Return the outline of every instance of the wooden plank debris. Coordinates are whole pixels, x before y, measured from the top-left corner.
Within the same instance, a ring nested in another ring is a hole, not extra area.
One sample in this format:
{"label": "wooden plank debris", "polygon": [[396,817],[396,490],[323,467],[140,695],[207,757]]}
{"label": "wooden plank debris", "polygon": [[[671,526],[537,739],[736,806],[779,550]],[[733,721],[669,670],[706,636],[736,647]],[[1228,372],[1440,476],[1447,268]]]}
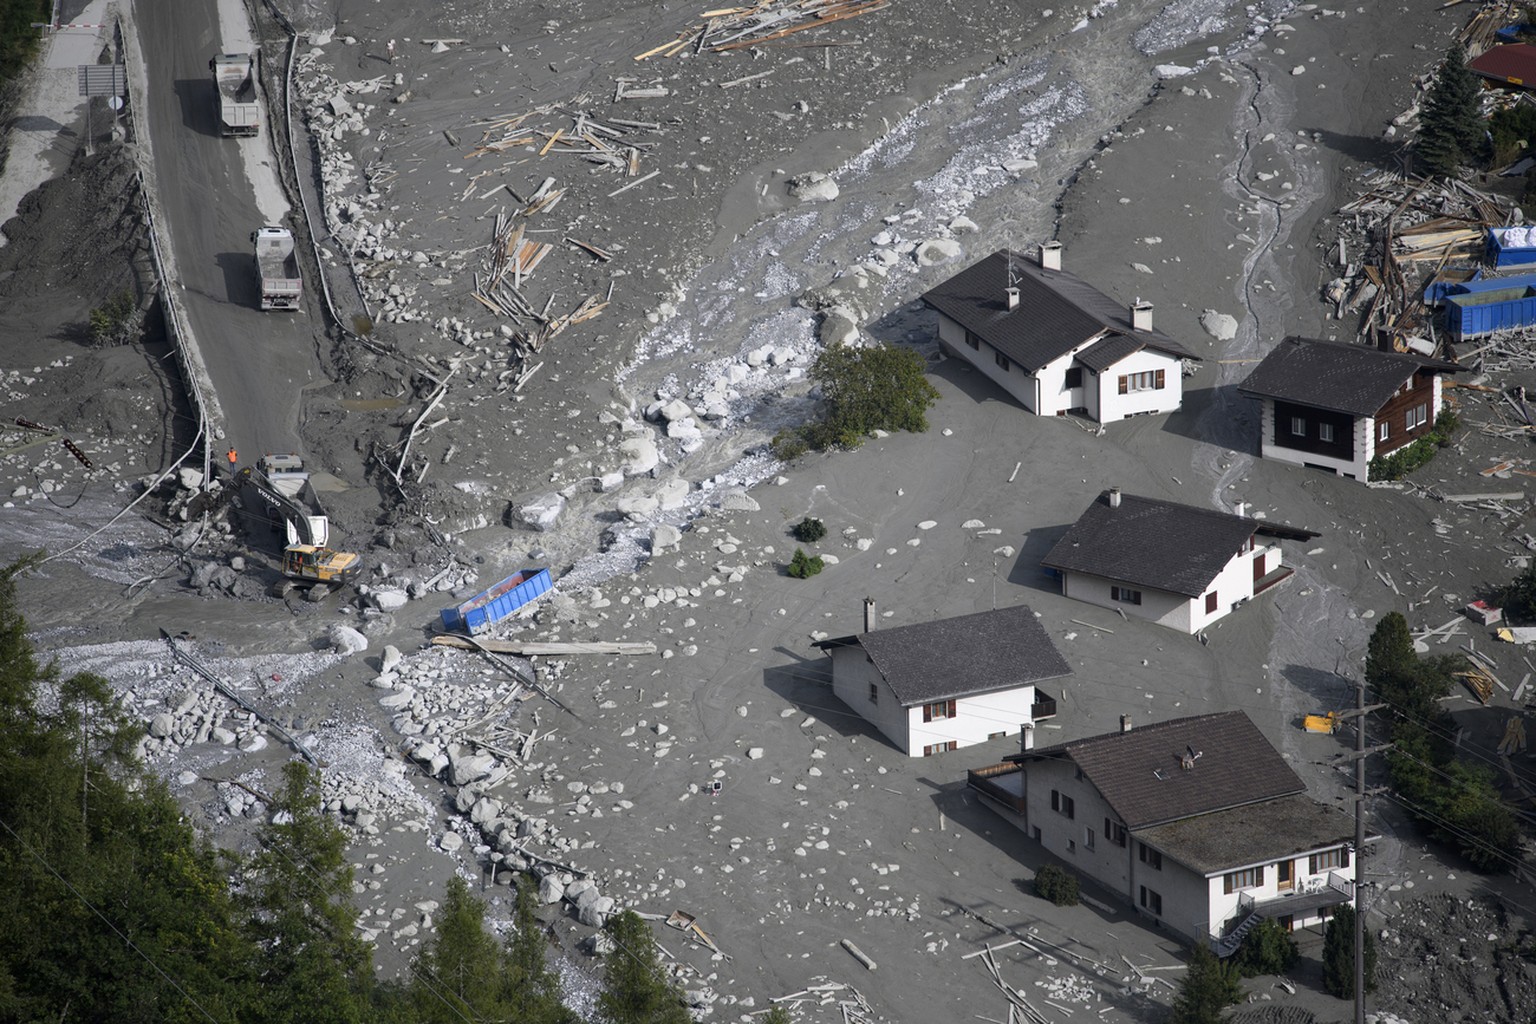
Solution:
{"label": "wooden plank debris", "polygon": [[657,649],[653,642],[579,642],[523,641],[482,639],[476,644],[457,634],[438,634],[431,639],[433,645],[469,650],[482,649],[501,654],[508,654],[528,657],[537,656],[610,655],[633,656],[655,654]]}
{"label": "wooden plank debris", "polygon": [[723,52],[775,42],[791,35],[817,28],[883,9],[890,0],[758,0],[751,4],[711,9],[701,14],[703,20],[684,29],[673,38],[633,56],[635,62],[656,58],[673,57],[692,47],[692,52]]}

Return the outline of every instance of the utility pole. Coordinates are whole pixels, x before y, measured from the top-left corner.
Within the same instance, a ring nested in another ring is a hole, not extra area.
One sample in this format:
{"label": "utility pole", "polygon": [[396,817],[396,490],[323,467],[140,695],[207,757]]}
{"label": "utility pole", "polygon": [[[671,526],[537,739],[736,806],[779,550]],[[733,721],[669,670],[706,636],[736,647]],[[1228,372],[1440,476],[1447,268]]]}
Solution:
{"label": "utility pole", "polygon": [[1340,755],[1333,762],[1353,761],[1355,768],[1355,790],[1354,873],[1353,889],[1355,898],[1353,939],[1354,987],[1354,1024],[1366,1024],[1364,970],[1364,913],[1361,882],[1363,874],[1361,858],[1365,843],[1365,800],[1380,789],[1367,789],[1365,764],[1367,756],[1390,749],[1391,743],[1368,747],[1366,741],[1365,719],[1370,712],[1386,707],[1385,703],[1366,705],[1366,684],[1363,673],[1355,680],[1356,704],[1354,709],[1341,713],[1340,719],[1353,720],[1355,728],[1355,748],[1352,753]]}

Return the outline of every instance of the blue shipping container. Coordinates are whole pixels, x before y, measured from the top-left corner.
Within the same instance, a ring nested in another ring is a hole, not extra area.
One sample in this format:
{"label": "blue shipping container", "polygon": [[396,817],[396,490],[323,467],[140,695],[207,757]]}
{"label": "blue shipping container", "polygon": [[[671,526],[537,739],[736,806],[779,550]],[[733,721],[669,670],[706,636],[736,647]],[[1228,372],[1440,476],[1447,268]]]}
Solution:
{"label": "blue shipping container", "polygon": [[1536,275],[1522,275],[1515,277],[1491,279],[1454,286],[1445,298],[1448,328],[1457,339],[1461,340],[1502,330],[1512,330],[1536,325]]}
{"label": "blue shipping container", "polygon": [[550,590],[552,585],[548,569],[524,569],[456,607],[441,610],[441,618],[445,629],[465,631],[473,635],[482,632]]}
{"label": "blue shipping container", "polygon": [[[1496,267],[1526,265],[1536,263],[1536,239],[1529,238],[1528,230],[1524,227],[1489,229],[1487,244],[1487,261]],[[1507,236],[1512,231],[1520,233],[1512,240]],[[1514,244],[1506,245],[1506,241],[1514,241]]]}
{"label": "blue shipping container", "polygon": [[1432,280],[1426,285],[1422,298],[1427,305],[1434,306],[1440,305],[1450,293],[1459,286],[1473,283],[1481,280],[1482,270],[1478,267],[1467,281],[1461,281],[1438,279]]}

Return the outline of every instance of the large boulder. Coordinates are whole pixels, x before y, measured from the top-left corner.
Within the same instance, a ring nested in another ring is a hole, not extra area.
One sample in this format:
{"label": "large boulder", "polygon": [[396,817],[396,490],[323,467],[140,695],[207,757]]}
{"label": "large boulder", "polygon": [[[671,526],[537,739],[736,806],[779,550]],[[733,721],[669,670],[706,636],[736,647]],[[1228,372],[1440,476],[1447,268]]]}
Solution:
{"label": "large boulder", "polygon": [[450,765],[450,781],[457,786],[464,786],[489,776],[497,764],[496,758],[488,754],[473,754],[454,759]]}
{"label": "large boulder", "polygon": [[565,498],[556,492],[544,493],[513,507],[512,515],[517,522],[539,531],[545,531],[552,528],[565,508],[566,502]]}
{"label": "large boulder", "polygon": [[175,723],[174,717],[169,712],[163,712],[152,716],[148,726],[148,731],[151,736],[157,739],[162,739],[170,736],[174,729]]}
{"label": "large boulder", "polygon": [[332,646],[338,654],[349,655],[358,653],[368,650],[368,639],[356,629],[342,624],[333,624],[328,631],[328,639]]}
{"label": "large boulder", "polygon": [[619,445],[619,450],[624,459],[623,471],[628,475],[634,476],[648,473],[658,465],[660,460],[659,451],[654,441],[649,436],[631,436],[622,440]]}
{"label": "large boulder", "polygon": [[819,202],[827,202],[837,199],[840,193],[836,182],[827,174],[820,172],[810,172],[790,179],[788,183],[788,192],[791,197],[802,203]]}
{"label": "large boulder", "polygon": [[1213,309],[1205,309],[1200,318],[1201,327],[1215,340],[1222,341],[1232,340],[1236,334],[1238,326],[1237,320],[1231,316]]}
{"label": "large boulder", "polygon": [[952,239],[932,239],[922,243],[915,249],[915,259],[918,265],[924,267],[934,266],[949,262],[959,257],[962,251],[960,244]]}
{"label": "large boulder", "polygon": [[555,875],[551,874],[543,877],[540,881],[538,891],[538,900],[541,905],[549,905],[557,903],[563,899],[565,892],[565,887]]}
{"label": "large boulder", "polygon": [[405,590],[392,588],[372,591],[370,598],[377,609],[388,614],[400,610],[409,602],[409,596]]}

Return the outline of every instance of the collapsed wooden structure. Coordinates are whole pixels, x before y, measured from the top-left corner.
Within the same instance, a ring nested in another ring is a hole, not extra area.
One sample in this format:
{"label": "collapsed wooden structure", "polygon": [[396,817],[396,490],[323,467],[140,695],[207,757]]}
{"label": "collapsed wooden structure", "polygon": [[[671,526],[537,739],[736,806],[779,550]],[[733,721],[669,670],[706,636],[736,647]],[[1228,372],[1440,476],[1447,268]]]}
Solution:
{"label": "collapsed wooden structure", "polygon": [[872,12],[888,6],[888,0],[760,0],[756,3],[704,11],[701,16],[703,20],[684,29],[673,39],[648,49],[632,58],[637,62],[657,57],[673,57],[685,52],[724,52],[761,45],[778,43],[786,37]]}

